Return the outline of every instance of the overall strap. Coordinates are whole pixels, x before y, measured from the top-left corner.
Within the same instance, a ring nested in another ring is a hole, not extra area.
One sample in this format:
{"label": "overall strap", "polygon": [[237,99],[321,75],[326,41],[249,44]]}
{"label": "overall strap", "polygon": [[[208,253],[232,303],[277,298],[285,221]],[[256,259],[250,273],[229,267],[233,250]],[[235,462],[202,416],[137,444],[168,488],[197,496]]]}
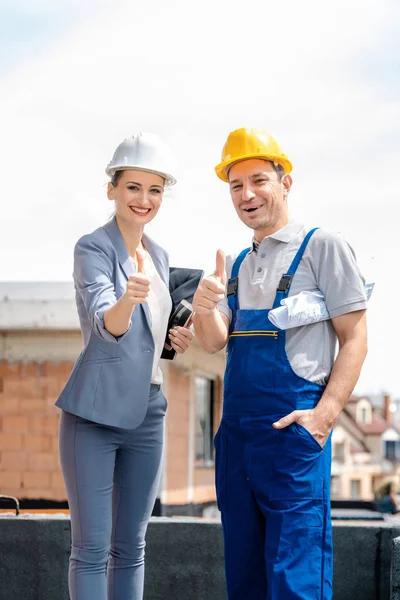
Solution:
{"label": "overall strap", "polygon": [[232,311],[232,315],[231,324],[233,323],[235,318],[236,312],[239,308],[238,297],[238,276],[240,267],[243,261],[251,248],[247,248],[242,251],[236,259],[232,267],[231,277],[228,281],[227,292],[227,296],[229,307]]}
{"label": "overall strap", "polygon": [[311,237],[318,228],[318,227],[309,231],[305,237],[290,266],[286,274],[283,274],[279,283],[273,306],[274,309],[280,306],[283,299],[288,296],[292,281],[297,269],[306,249],[308,244]]}

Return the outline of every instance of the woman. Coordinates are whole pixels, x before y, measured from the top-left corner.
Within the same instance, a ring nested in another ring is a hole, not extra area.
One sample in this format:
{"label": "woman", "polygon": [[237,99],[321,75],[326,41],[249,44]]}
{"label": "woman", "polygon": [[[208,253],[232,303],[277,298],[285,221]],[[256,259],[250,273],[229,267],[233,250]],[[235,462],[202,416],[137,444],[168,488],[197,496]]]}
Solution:
{"label": "woman", "polygon": [[[71,600],[141,600],[143,595],[145,534],[155,501],[161,473],[164,421],[167,402],[160,388],[162,377],[159,363],[166,336],[171,303],[168,287],[169,267],[167,253],[144,234],[144,226],[154,219],[161,205],[165,187],[176,183],[168,167],[168,150],[157,136],[139,133],[120,143],[106,172],[112,179],[108,185],[108,198],[115,202],[115,216],[109,223],[80,239],[75,247],[74,274],[77,305],[84,342],[84,348],[56,405],[62,409],[60,424],[60,457],[70,508],[72,532],[72,551],[70,561],[69,585]],[[170,332],[171,344],[178,354],[186,351],[193,337],[189,329],[179,327]]]}

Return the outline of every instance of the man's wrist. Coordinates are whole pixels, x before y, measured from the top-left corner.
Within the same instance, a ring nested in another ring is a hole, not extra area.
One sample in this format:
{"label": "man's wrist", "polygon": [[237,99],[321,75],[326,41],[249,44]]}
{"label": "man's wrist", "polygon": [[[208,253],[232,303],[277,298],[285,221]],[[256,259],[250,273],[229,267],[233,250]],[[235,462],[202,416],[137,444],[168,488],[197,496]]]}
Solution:
{"label": "man's wrist", "polygon": [[314,415],[330,428],[334,427],[341,412],[342,412],[343,408],[342,404],[335,398],[331,397],[328,397],[324,395],[314,410]]}

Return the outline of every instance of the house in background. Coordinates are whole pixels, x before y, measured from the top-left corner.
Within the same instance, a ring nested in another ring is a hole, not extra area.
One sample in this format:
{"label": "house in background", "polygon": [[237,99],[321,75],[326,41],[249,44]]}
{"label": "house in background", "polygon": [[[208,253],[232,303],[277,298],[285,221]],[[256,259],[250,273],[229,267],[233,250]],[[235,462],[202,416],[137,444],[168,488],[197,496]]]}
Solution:
{"label": "house in background", "polygon": [[[59,411],[54,404],[82,348],[82,342],[71,283],[24,283],[0,283],[0,494],[12,495],[22,499],[67,500],[58,457],[58,433]],[[166,442],[163,478],[159,493],[160,513],[166,515],[217,515],[214,482],[214,459],[213,438],[220,421],[222,410],[222,386],[225,358],[223,352],[208,356],[195,341],[188,352],[173,361],[163,361],[164,391],[169,403],[166,422]],[[339,419],[332,436],[332,498],[371,500],[377,487],[390,478],[398,478],[400,471],[400,401],[393,402],[386,395],[380,408],[372,397],[353,395]]]}
{"label": "house in background", "polygon": [[[24,499],[67,500],[58,457],[58,434],[59,410],[53,406],[83,346],[75,306],[72,283],[24,283],[0,283],[0,494],[11,495]],[[166,440],[163,478],[159,493],[160,512],[165,515],[192,515],[216,514],[214,482],[214,461],[213,438],[221,417],[222,385],[225,358],[222,352],[211,356],[204,353],[195,340],[187,353],[173,361],[163,361],[164,391],[169,403],[166,422]]]}
{"label": "house in background", "polygon": [[393,423],[393,410],[394,404],[388,395],[383,396],[381,409],[374,405],[369,397],[352,395],[345,409],[340,416],[332,436],[332,458],[331,491],[332,499],[357,499],[370,500],[374,498],[374,492],[381,484],[390,479],[397,480],[400,473],[400,432]]}

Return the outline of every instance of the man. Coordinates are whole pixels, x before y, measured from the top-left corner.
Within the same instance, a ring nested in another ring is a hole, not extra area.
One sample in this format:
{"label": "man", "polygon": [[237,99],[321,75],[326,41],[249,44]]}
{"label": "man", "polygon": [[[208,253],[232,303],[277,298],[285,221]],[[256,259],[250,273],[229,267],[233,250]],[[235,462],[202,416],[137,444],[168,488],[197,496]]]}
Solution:
{"label": "man", "polygon": [[[211,354],[227,346],[223,417],[215,439],[217,501],[221,513],[225,544],[225,567],[229,600],[330,600],[332,596],[332,539],[329,490],[331,454],[330,432],[356,384],[367,350],[364,284],[351,249],[341,235],[321,229],[307,231],[304,226],[289,220],[287,199],[292,185],[291,164],[274,139],[262,130],[240,129],[230,134],[222,152],[222,161],[216,168],[217,177],[229,183],[232,200],[239,217],[254,233],[251,247],[226,263],[229,276],[226,289],[225,260],[222,252],[218,250],[215,273],[203,280],[194,297],[195,331],[202,347]],[[281,299],[305,290],[323,292],[331,320],[285,331],[275,328],[268,318],[269,310],[280,305]],[[335,360],[336,340],[340,348]]]}

